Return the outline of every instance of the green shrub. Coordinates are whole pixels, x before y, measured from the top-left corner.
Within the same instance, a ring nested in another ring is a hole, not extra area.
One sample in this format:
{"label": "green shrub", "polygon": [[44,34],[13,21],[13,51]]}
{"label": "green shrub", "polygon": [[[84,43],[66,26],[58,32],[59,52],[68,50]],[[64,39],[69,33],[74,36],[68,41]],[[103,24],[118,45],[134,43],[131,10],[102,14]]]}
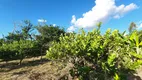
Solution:
{"label": "green shrub", "polygon": [[17,51],[13,49],[12,45],[13,46],[12,44],[3,43],[0,47],[0,59],[2,59],[4,61],[8,62],[8,61],[16,59],[17,56],[16,55]]}
{"label": "green shrub", "polygon": [[138,41],[138,38],[137,31],[134,31],[131,35],[125,36],[124,33],[121,33],[117,30],[111,31],[111,29],[108,29],[104,35],[101,35],[100,31],[99,29],[95,29],[91,32],[85,33],[84,29],[83,31],[82,29],[81,32],[77,34],[71,34],[63,36],[60,37],[60,41],[58,42],[53,42],[52,47],[49,48],[46,55],[48,59],[53,59],[51,60],[67,58],[68,59],[72,58],[72,63],[73,63],[75,67],[71,70],[71,74],[73,77],[77,77],[82,80],[92,80],[96,79],[101,80],[108,79],[112,79],[112,78],[116,80],[122,79],[126,79],[126,74],[128,74],[139,67],[142,63],[142,50],[141,45],[142,47],[142,42]]}
{"label": "green shrub", "polygon": [[14,41],[11,43],[3,43],[1,47],[0,45],[0,59],[2,59],[2,60],[7,62],[8,61],[18,59],[20,60],[20,65],[22,61],[25,57],[33,57],[39,55],[40,55],[38,48],[37,43],[36,41],[26,40],[21,40],[19,41]]}

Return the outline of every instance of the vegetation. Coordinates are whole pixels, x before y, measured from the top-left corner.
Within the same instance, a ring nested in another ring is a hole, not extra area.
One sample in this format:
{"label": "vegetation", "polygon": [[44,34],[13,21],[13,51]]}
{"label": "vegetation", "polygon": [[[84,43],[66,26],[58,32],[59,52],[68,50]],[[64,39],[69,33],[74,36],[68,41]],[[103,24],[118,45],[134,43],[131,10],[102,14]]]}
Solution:
{"label": "vegetation", "polygon": [[[31,21],[25,20],[22,25],[19,26],[21,29],[8,34],[8,36],[7,36],[2,39],[0,39],[0,59],[2,59],[2,61],[6,61],[7,62],[13,60],[19,59],[20,60],[19,64],[21,65],[23,59],[27,57],[35,57],[40,55],[41,56],[46,55],[41,53],[47,52],[46,51],[49,47],[51,41],[58,41],[58,39],[60,35],[65,33],[66,32],[62,29],[61,29],[57,26],[53,27],[52,25],[45,25],[38,27],[34,28],[34,26],[29,22]],[[37,29],[40,34],[41,35],[33,35],[32,32],[34,29]]]}
{"label": "vegetation", "polygon": [[38,48],[39,46],[41,56],[46,54],[46,50],[49,48],[51,40],[52,41],[59,41],[59,38],[62,33],[64,36],[65,32],[64,29],[60,29],[59,26],[54,27],[53,25],[46,25],[44,26],[37,26],[36,28],[40,34],[41,35],[36,35],[35,37],[38,42]]}
{"label": "vegetation", "polygon": [[[67,33],[62,29],[57,26],[49,25],[45,25],[33,26],[34,25],[27,20],[23,22],[23,25],[20,25],[20,30],[16,30],[12,32],[11,32],[5,37],[1,39],[0,40],[0,60],[5,61],[8,65],[8,61],[17,60],[21,66],[24,58],[30,58],[34,57],[41,56],[41,60],[43,59],[42,56],[46,55],[46,58],[52,61],[56,61],[62,63],[57,66],[63,66],[61,67],[66,69],[65,70],[63,69],[64,74],[60,74],[60,77],[57,78],[65,80],[70,78],[66,76],[71,76],[72,79],[87,80],[112,80],[110,79],[117,80],[125,80],[127,79],[127,75],[132,74],[142,65],[142,31],[138,31],[136,30],[136,26],[134,22],[131,23],[129,29],[129,34],[125,35],[125,32],[121,33],[117,30],[111,31],[113,30],[109,29],[102,35],[100,29],[102,23],[97,24],[98,28],[95,29],[91,32],[86,32],[82,29],[77,33]],[[33,34],[32,32],[34,31],[37,30],[39,34]],[[29,78],[33,78],[33,76]]]}
{"label": "vegetation", "polygon": [[95,29],[91,32],[85,33],[84,29],[83,31],[82,29],[79,34],[71,34],[68,36],[61,36],[60,38],[60,42],[53,42],[53,46],[48,49],[50,50],[47,50],[47,55],[46,53],[47,58],[52,60],[57,59],[68,59],[73,65],[74,63],[74,67],[71,71],[71,74],[74,78],[78,76],[79,80],[96,80],[94,79],[101,80],[112,80],[110,79],[119,80],[126,80],[126,75],[131,73],[132,72],[142,65],[142,41],[140,41],[139,36],[137,31],[133,31],[130,35],[126,36],[124,34],[126,33],[121,33],[117,30],[111,31],[111,29],[108,29],[104,35],[101,35],[100,32],[100,25],[98,29]]}
{"label": "vegetation", "polygon": [[129,30],[129,34],[130,33],[134,30],[136,30],[137,27],[135,23],[133,22],[131,22],[128,30]]}

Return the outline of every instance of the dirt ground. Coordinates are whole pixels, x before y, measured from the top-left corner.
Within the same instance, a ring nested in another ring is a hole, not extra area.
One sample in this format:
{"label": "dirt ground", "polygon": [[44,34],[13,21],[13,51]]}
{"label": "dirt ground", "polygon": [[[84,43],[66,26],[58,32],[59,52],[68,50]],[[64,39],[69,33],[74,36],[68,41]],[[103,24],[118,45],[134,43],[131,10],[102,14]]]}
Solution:
{"label": "dirt ground", "polygon": [[[41,62],[40,57],[37,58],[34,58],[24,59],[23,63],[21,64],[23,65],[18,65],[18,60],[11,61],[6,64],[5,62],[0,62],[0,80],[56,80],[63,79],[61,78],[65,75],[69,75],[68,78],[68,80],[72,80],[72,79],[69,74],[69,70],[74,66],[68,63],[59,62],[55,61],[50,61],[44,58],[43,59]],[[135,74],[135,76],[129,76],[128,80],[142,80],[142,68],[138,69],[137,72],[139,74]]]}
{"label": "dirt ground", "polygon": [[[0,80],[52,80],[50,79],[55,80],[59,80],[57,79],[62,77],[61,76],[65,75],[63,74],[59,74],[62,73],[69,74],[67,73],[66,72],[69,72],[64,70],[66,65],[65,63],[53,61],[48,61],[47,59],[43,58],[42,62],[40,59],[40,56],[39,58],[35,58],[25,59],[22,64],[23,65],[18,65],[19,60],[18,62],[18,60],[8,62],[7,64],[3,62],[0,62]],[[62,71],[63,71],[65,72],[61,72]],[[67,68],[66,70],[68,70]]]}

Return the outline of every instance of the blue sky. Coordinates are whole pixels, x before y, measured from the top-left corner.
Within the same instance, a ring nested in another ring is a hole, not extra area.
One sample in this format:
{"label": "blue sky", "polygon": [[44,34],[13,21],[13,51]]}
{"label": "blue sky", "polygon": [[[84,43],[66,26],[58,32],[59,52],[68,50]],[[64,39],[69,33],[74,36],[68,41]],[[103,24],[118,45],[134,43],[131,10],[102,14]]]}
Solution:
{"label": "blue sky", "polygon": [[107,28],[118,29],[121,31],[127,30],[129,25],[132,21],[136,22],[139,28],[137,29],[142,29],[139,27],[142,27],[142,0],[95,0],[0,0],[0,37],[2,37],[2,34],[7,35],[8,32],[12,32],[14,28],[14,22],[19,22],[22,20],[29,20],[35,25],[37,25],[39,19],[43,19],[47,20],[46,24],[55,24],[63,27],[68,31],[75,31],[80,28],[84,28],[87,30],[91,30],[96,27],[95,26],[96,23],[101,21],[103,24],[101,30],[104,32]]}

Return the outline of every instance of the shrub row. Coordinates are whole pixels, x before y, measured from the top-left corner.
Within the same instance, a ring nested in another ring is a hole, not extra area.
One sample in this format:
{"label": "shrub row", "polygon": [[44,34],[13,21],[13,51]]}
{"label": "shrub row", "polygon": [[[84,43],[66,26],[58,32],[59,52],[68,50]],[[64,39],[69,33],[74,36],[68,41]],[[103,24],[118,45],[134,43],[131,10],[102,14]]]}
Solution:
{"label": "shrub row", "polygon": [[104,35],[101,34],[100,29],[95,29],[91,32],[86,33],[84,30],[82,30],[77,34],[75,34],[73,33],[65,36],[61,36],[59,42],[53,42],[52,47],[50,47],[46,54],[47,58],[52,60],[59,59],[66,59],[70,61],[74,64],[74,68],[70,71],[71,74],[74,78],[77,77],[81,80],[112,80],[110,79],[119,80],[126,80],[126,75],[129,74],[134,71],[139,67],[141,66],[142,62],[142,41],[140,41],[138,32],[137,31],[133,31],[130,35],[125,35],[125,31],[124,33],[121,33],[117,30],[111,31],[111,29],[108,29]]}

